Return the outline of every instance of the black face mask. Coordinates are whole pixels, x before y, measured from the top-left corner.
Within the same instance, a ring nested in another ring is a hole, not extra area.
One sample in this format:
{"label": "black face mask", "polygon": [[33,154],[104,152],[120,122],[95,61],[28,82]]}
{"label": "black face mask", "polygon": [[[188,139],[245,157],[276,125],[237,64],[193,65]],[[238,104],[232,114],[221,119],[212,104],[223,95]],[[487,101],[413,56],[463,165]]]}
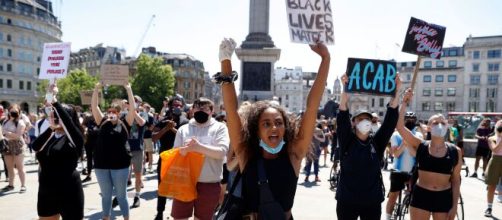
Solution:
{"label": "black face mask", "polygon": [[15,111],[11,111],[13,112],[10,112],[10,116],[13,118],[15,118],[19,117],[19,113]]}
{"label": "black face mask", "polygon": [[502,126],[498,126],[500,127],[497,127],[497,132],[502,133]]}
{"label": "black face mask", "polygon": [[414,129],[416,126],[416,122],[412,121],[406,121],[405,123],[405,127],[409,129],[410,130]]}
{"label": "black face mask", "polygon": [[175,106],[172,111],[173,115],[178,116],[180,116],[182,112],[180,108],[176,108]]}
{"label": "black face mask", "polygon": [[198,111],[194,113],[194,119],[195,119],[197,123],[202,124],[208,121],[209,117],[209,114],[205,113],[207,112],[202,111]]}

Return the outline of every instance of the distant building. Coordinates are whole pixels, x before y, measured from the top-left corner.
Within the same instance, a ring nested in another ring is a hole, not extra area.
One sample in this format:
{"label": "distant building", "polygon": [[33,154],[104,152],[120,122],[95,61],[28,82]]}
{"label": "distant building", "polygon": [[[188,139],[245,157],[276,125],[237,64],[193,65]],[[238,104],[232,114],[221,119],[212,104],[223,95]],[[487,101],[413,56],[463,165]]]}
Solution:
{"label": "distant building", "polygon": [[78,69],[85,69],[90,75],[94,76],[98,74],[102,64],[126,64],[126,53],[125,49],[120,49],[116,47],[105,47],[101,44],[92,47],[81,49],[77,52],[72,52],[70,55],[70,63],[69,70]]}
{"label": "distant building", "polygon": [[152,56],[159,56],[163,58],[165,64],[171,65],[175,74],[176,83],[175,84],[175,93],[181,94],[185,99],[189,103],[193,102],[197,98],[205,96],[205,74],[208,74],[205,70],[202,62],[196,59],[192,56],[187,54],[175,53],[168,53],[156,51],[156,47],[148,47],[142,49],[142,53]]}
{"label": "distant building", "polygon": [[44,0],[0,0],[0,103],[5,107],[15,104],[19,104],[22,110],[26,112],[36,112],[39,103],[37,91],[38,79],[38,74],[40,66],[44,43],[53,42],[60,42],[62,33],[61,28],[61,24],[57,17],[53,14],[52,2]]}

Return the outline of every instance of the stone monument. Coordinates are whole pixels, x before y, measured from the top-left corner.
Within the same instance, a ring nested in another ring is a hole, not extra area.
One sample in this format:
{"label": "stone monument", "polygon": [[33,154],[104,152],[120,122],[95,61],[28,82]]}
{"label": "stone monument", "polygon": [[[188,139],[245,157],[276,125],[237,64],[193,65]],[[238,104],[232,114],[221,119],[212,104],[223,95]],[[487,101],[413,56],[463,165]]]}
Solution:
{"label": "stone monument", "polygon": [[241,62],[241,72],[239,76],[241,80],[240,89],[240,101],[247,101],[271,100],[273,96],[274,81],[273,77],[274,65],[276,61],[280,59],[280,49],[276,48],[271,38],[268,33],[269,29],[269,10],[270,4],[269,0],[250,0],[250,12],[249,33],[241,47],[236,49],[236,53]]}

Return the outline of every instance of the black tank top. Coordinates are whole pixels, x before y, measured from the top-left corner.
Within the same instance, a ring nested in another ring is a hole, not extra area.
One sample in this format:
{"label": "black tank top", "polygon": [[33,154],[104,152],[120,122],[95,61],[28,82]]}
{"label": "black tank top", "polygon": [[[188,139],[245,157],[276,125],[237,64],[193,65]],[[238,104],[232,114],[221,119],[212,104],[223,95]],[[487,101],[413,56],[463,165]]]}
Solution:
{"label": "black tank top", "polygon": [[[270,189],[274,197],[275,201],[281,205],[284,211],[288,211],[292,208],[296,191],[298,179],[287,153],[281,152],[278,158],[274,159],[264,159],[264,165]],[[251,212],[258,212],[259,200],[259,196],[257,164],[257,160],[255,159],[249,161],[242,177],[243,182],[242,189],[245,206],[245,210]]]}
{"label": "black tank top", "polygon": [[445,143],[447,147],[447,151],[445,155],[441,158],[435,157],[429,154],[428,146],[430,145],[430,142],[422,142],[418,147],[416,155],[416,160],[418,164],[418,169],[420,170],[438,173],[445,174],[452,174],[454,168],[458,161],[458,152],[456,148],[452,145],[448,143]]}

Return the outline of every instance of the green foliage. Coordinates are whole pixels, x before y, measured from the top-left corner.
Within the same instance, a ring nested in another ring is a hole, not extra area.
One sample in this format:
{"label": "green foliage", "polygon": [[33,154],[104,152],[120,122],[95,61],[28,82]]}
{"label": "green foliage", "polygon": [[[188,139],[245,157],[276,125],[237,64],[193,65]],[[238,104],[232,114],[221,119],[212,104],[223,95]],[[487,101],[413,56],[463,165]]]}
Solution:
{"label": "green foliage", "polygon": [[165,96],[172,96],[174,92],[175,79],[173,71],[170,65],[163,64],[163,60],[158,57],[154,58],[141,54],[137,60],[137,72],[132,81],[132,88],[135,95],[138,95],[144,100],[142,101],[147,102],[158,111],[162,106],[162,101]]}
{"label": "green foliage", "polygon": [[[92,90],[99,79],[88,74],[85,69],[76,69],[71,71],[70,71],[68,75],[64,78],[57,81],[57,85],[59,89],[58,98],[60,102],[65,103],[77,105],[81,105],[80,95],[80,91],[87,90]],[[40,94],[46,94],[44,92]]]}

